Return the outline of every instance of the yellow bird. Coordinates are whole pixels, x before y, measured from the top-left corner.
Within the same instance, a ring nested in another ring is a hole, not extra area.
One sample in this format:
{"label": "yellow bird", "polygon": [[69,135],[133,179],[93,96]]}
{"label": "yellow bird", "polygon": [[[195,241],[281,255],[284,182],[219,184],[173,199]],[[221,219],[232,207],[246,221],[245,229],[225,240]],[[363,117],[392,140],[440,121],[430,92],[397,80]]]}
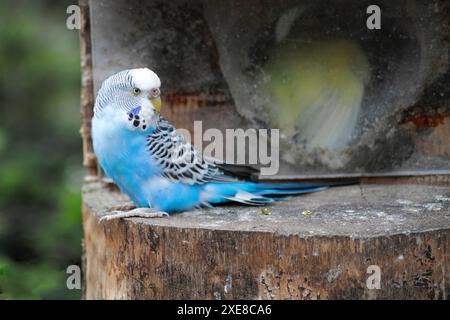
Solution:
{"label": "yellow bird", "polygon": [[285,39],[269,54],[269,60],[263,67],[266,80],[260,87],[269,100],[266,110],[269,115],[271,127],[280,128],[282,134],[289,138],[295,136],[312,148],[322,148],[337,149],[347,145],[355,127],[364,93],[364,89],[370,78],[370,66],[364,52],[357,42],[350,40],[340,39],[309,41],[300,41]]}

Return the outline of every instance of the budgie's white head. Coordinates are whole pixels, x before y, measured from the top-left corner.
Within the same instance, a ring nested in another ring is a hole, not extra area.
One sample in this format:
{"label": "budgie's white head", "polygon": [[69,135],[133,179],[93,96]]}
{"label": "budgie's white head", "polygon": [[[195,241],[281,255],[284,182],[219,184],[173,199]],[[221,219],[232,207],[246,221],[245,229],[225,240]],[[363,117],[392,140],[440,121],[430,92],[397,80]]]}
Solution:
{"label": "budgie's white head", "polygon": [[151,70],[147,68],[140,68],[121,71],[111,76],[104,81],[97,95],[94,108],[94,113],[98,118],[105,110],[114,111],[121,111],[129,112],[137,108],[144,110],[147,114],[154,115],[159,114],[161,108],[160,91],[161,82],[158,76]]}

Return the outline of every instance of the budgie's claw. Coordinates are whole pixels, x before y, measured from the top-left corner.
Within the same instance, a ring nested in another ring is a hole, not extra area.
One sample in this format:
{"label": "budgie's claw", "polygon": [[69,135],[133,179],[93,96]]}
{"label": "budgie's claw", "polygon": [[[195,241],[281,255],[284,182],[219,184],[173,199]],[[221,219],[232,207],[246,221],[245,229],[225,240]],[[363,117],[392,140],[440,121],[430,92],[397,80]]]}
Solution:
{"label": "budgie's claw", "polygon": [[106,220],[107,221],[120,218],[129,218],[133,217],[150,218],[154,218],[169,217],[169,214],[165,212],[156,210],[151,208],[135,208],[135,209],[128,211],[111,211],[104,215],[98,221],[102,221]]}

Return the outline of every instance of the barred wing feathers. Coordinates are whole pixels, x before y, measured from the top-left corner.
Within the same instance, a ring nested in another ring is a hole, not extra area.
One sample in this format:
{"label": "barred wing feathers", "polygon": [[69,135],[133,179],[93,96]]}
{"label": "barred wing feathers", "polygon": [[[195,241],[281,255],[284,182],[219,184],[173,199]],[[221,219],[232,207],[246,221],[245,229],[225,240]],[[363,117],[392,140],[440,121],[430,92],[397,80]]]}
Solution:
{"label": "barred wing feathers", "polygon": [[160,117],[154,130],[147,138],[147,144],[148,150],[161,168],[165,177],[174,182],[178,182],[188,184],[203,184],[209,182],[229,182],[238,181],[234,177],[227,175],[210,159],[204,158],[190,143],[186,142],[184,136],[180,133],[167,121],[162,117]]}

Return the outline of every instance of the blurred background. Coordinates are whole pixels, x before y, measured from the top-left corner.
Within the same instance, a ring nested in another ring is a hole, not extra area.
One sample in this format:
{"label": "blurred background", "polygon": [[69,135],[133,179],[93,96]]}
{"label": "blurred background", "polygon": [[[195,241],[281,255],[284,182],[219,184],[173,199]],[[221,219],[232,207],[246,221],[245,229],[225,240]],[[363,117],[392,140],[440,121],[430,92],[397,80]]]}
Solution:
{"label": "blurred background", "polygon": [[1,0],[0,8],[0,299],[80,299],[81,290],[67,290],[66,285],[66,267],[72,264],[80,265],[82,229],[80,208],[81,204],[80,190],[82,177],[79,102],[80,80],[80,67],[78,31],[66,29],[66,7],[78,1],[41,0],[37,1]]}

